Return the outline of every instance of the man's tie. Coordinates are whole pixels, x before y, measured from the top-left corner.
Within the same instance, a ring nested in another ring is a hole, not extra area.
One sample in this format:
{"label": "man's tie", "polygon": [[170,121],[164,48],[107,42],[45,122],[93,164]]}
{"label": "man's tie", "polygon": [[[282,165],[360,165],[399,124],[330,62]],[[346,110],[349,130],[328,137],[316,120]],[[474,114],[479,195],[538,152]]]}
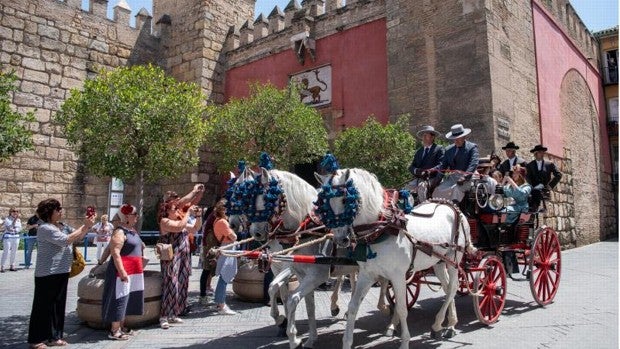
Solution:
{"label": "man's tie", "polygon": [[427,156],[429,152],[429,147],[425,147],[425,149],[423,154],[423,158],[424,160]]}

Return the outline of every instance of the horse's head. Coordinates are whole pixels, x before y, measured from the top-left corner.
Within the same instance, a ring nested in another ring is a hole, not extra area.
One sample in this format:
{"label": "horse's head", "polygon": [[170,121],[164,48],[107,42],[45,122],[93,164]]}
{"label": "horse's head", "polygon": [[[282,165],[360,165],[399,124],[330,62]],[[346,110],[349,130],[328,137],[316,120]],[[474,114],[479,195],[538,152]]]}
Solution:
{"label": "horse's head", "polygon": [[234,214],[236,215],[230,215],[229,218],[229,225],[232,230],[236,233],[240,233],[248,230],[247,223],[247,219],[244,215],[240,215]]}
{"label": "horse's head", "polygon": [[383,196],[382,189],[375,176],[361,169],[336,170],[333,174],[322,178],[324,182],[318,195],[318,199],[315,203],[317,213],[321,218],[323,224],[330,229],[334,235],[334,240],[339,247],[348,247],[354,237],[353,227],[359,225],[366,224],[376,221],[381,213]]}

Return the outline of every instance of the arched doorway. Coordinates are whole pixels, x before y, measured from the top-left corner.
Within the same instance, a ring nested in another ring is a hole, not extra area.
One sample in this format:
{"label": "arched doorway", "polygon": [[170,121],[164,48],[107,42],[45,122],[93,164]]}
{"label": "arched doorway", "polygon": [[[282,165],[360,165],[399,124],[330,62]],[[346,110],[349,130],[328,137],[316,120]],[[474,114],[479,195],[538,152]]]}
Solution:
{"label": "arched doorway", "polygon": [[598,115],[592,94],[583,76],[575,70],[569,70],[562,81],[560,94],[562,127],[561,134],[563,138],[564,146],[570,150],[573,171],[572,184],[574,199],[574,216],[576,232],[575,241],[578,246],[592,243],[600,240],[601,228],[601,205],[600,180],[602,164],[600,156],[600,145]]}

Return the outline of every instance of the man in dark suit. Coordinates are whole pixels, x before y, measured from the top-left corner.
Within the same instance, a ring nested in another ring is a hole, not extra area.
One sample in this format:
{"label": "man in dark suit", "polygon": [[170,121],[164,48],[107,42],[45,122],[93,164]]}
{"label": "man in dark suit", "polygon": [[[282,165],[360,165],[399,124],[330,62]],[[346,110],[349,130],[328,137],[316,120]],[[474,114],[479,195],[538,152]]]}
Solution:
{"label": "man in dark suit", "polygon": [[428,193],[417,193],[422,194],[419,200],[424,200],[431,195],[433,190],[439,183],[441,179],[441,174],[436,171],[431,171],[438,169],[442,161],[444,155],[444,151],[443,147],[435,143],[435,138],[440,134],[431,126],[424,126],[416,134],[418,138],[422,140],[422,146],[416,152],[409,168],[410,173],[416,178],[409,184],[416,190],[420,179],[429,178],[429,184]]}
{"label": "man in dark suit", "polygon": [[466,137],[472,130],[468,128],[464,128],[462,124],[457,124],[452,126],[450,131],[444,136],[449,140],[453,140],[455,143],[447,147],[445,151],[443,160],[440,166],[440,170],[450,170],[455,171],[440,184],[435,191],[434,196],[451,200],[459,203],[468,189],[468,187],[465,183],[470,180],[472,175],[478,166],[479,158],[479,152],[476,144],[467,140]]}
{"label": "man in dark suit", "polygon": [[537,145],[529,151],[534,154],[535,160],[531,161],[527,166],[527,181],[532,187],[532,202],[530,206],[530,210],[538,210],[539,207],[544,195],[554,188],[561,179],[562,175],[557,169],[554,163],[544,159],[547,148],[541,145]]}
{"label": "man in dark suit", "polygon": [[518,164],[523,167],[527,167],[527,162],[522,158],[517,156],[515,151],[520,148],[514,142],[510,141],[502,149],[506,152],[507,159],[500,164],[498,169],[503,176],[505,176],[507,172],[511,171],[514,166]]}

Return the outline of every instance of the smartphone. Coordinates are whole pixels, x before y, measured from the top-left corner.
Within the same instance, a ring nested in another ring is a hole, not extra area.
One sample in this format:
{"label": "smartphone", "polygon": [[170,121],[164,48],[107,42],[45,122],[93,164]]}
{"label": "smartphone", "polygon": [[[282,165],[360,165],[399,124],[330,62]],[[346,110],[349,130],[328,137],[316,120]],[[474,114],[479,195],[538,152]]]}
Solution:
{"label": "smartphone", "polygon": [[86,209],[86,216],[89,218],[95,215],[96,214],[94,206],[88,206]]}

